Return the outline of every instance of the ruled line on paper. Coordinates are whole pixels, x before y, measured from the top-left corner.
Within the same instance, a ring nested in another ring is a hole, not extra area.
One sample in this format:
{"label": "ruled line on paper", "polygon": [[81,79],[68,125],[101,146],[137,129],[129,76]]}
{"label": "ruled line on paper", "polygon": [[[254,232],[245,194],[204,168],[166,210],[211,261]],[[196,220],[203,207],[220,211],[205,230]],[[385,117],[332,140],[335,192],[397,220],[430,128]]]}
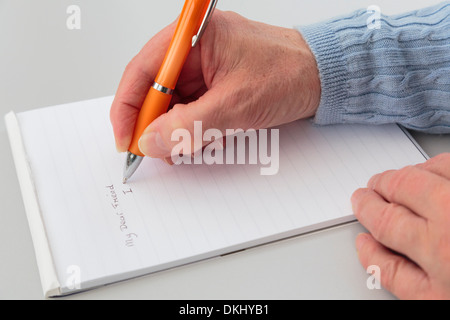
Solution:
{"label": "ruled line on paper", "polygon": [[[354,188],[364,185],[372,174],[423,160],[422,156],[400,129],[394,125],[385,127],[345,126],[316,127],[307,120],[299,121],[280,127],[280,167],[277,175],[262,177],[253,165],[196,165],[168,166],[158,159],[146,159],[128,185],[122,186],[123,156],[116,153],[109,117],[109,109],[112,97],[26,112],[20,115],[23,136],[49,234],[50,246],[56,262],[59,276],[64,277],[67,265],[79,262],[85,282],[99,283],[103,278],[120,280],[126,275],[135,275],[207,257],[213,254],[274,240],[318,227],[322,227],[351,218],[350,196]],[[135,235],[126,242],[126,233]]]}

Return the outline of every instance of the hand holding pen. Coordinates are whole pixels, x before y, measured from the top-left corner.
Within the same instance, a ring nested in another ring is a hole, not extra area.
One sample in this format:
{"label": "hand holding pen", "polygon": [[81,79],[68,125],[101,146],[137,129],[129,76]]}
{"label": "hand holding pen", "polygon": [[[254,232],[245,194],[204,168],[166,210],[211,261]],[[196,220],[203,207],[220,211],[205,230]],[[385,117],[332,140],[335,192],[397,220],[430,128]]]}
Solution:
{"label": "hand holding pen", "polygon": [[[216,128],[223,132],[227,129],[256,129],[267,128],[311,116],[315,113],[320,97],[320,85],[317,68],[314,56],[298,31],[251,21],[231,12],[223,12],[216,9],[199,43],[191,49],[181,71],[168,106],[169,111],[160,115],[144,128],[136,151],[154,158],[170,158],[172,147],[178,143],[170,140],[173,130],[180,128],[187,129],[193,136],[194,128],[194,121],[202,121],[203,129]],[[118,151],[125,152],[129,150],[139,112],[148,94],[156,80],[177,25],[177,20],[152,38],[127,66],[116,94],[111,110],[111,117]]]}

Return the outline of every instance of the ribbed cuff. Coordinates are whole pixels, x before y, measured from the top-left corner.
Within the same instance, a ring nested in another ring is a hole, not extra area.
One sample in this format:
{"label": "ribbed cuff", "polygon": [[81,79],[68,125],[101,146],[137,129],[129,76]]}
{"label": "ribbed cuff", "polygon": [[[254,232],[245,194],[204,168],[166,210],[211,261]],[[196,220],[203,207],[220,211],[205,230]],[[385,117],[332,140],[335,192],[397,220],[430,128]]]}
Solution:
{"label": "ribbed cuff", "polygon": [[450,65],[450,0],[437,5],[399,15],[387,16],[380,13],[377,25],[370,25],[375,16],[370,10],[362,9],[350,14],[312,25],[297,27],[315,55],[320,75],[322,93],[320,104],[314,122],[320,125],[342,123],[359,123],[372,124],[399,123],[408,128],[430,132],[449,132],[450,124],[450,86],[448,86]]}
{"label": "ribbed cuff", "polygon": [[348,99],[348,93],[347,82],[348,78],[347,65],[340,42],[335,32],[330,27],[327,22],[297,27],[297,29],[303,36],[305,40],[309,45],[316,59],[318,66],[322,91],[320,104],[315,117],[315,123],[322,125],[344,122],[343,115]]}

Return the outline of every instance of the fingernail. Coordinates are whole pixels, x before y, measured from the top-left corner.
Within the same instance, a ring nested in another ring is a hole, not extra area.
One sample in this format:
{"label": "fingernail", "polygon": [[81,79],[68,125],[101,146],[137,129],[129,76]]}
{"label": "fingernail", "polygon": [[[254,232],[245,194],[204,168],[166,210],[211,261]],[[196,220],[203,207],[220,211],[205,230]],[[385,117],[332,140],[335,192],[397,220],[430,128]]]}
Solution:
{"label": "fingernail", "polygon": [[115,141],[115,146],[118,153],[123,153],[127,151],[127,147],[124,146],[118,143],[118,141]]}
{"label": "fingernail", "polygon": [[365,244],[368,240],[369,239],[368,237],[369,235],[365,233],[359,233],[356,239],[356,248],[357,252],[361,251],[361,250]]}
{"label": "fingernail", "polygon": [[139,143],[139,148],[142,153],[147,156],[155,158],[162,158],[170,155],[170,151],[165,144],[159,132],[150,132],[145,134],[140,138]]}
{"label": "fingernail", "polygon": [[350,199],[353,207],[355,207],[357,202],[359,199],[360,195],[362,191],[362,189],[358,189],[352,194]]}
{"label": "fingernail", "polygon": [[173,166],[171,165],[175,165],[174,164],[170,157],[165,157],[167,158],[163,158],[163,161],[167,164]]}
{"label": "fingernail", "polygon": [[118,153],[122,153],[125,151],[122,151],[122,149],[120,147],[116,145],[116,150]]}
{"label": "fingernail", "polygon": [[353,211],[354,213],[357,208],[357,206],[361,199],[363,195],[370,191],[366,188],[361,188],[359,189],[358,189],[353,193],[351,197],[351,202]]}
{"label": "fingernail", "polygon": [[369,181],[367,185],[367,187],[373,190],[376,188],[376,184],[379,179],[380,175],[381,174],[377,174],[373,176]]}

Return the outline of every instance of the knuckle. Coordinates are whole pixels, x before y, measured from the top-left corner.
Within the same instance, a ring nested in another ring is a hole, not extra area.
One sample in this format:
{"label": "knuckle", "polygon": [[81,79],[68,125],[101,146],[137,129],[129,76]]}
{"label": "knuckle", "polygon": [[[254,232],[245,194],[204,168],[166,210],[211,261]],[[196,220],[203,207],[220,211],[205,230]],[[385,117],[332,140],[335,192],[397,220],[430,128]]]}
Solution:
{"label": "knuckle", "polygon": [[383,265],[380,266],[381,274],[381,282],[384,287],[389,291],[393,292],[397,291],[395,288],[395,283],[398,282],[397,279],[400,270],[405,262],[407,261],[397,256],[394,256],[384,261]]}
{"label": "knuckle", "polygon": [[442,162],[443,162],[445,158],[446,158],[444,154],[441,154],[429,159],[424,163],[419,165],[421,167],[425,169],[429,169],[434,167],[438,165]]}
{"label": "knuckle", "polygon": [[433,163],[446,163],[450,161],[450,153],[442,153],[429,160],[428,161],[428,162]]}
{"label": "knuckle", "polygon": [[385,206],[383,210],[380,212],[378,221],[374,226],[374,230],[371,230],[373,235],[377,240],[382,241],[388,237],[396,227],[397,218],[398,216],[397,212],[400,206],[394,203],[390,203]]}
{"label": "knuckle", "polygon": [[430,159],[420,166],[423,168],[423,169],[440,172],[444,173],[447,172],[446,168],[448,168],[450,161],[450,153],[442,153]]}
{"label": "knuckle", "polygon": [[414,172],[415,172],[415,167],[409,166],[396,171],[393,175],[387,187],[387,194],[390,199],[396,199],[398,194],[399,190],[401,190],[405,187],[412,187],[416,184]]}
{"label": "knuckle", "polygon": [[134,57],[129,61],[125,67],[125,72],[129,72],[129,71],[134,69],[136,64],[136,56]]}
{"label": "knuckle", "polygon": [[450,182],[448,181],[441,181],[441,182],[435,185],[434,188],[433,192],[431,194],[432,200],[436,205],[437,208],[442,208],[442,216],[445,220],[445,218],[450,219]]}
{"label": "knuckle", "polygon": [[169,122],[173,129],[183,128],[187,129],[191,129],[191,126],[193,129],[194,123],[188,123],[191,121],[187,121],[186,117],[185,106],[178,104],[174,105],[172,109],[167,113],[162,115],[162,117],[166,117],[170,118]]}

